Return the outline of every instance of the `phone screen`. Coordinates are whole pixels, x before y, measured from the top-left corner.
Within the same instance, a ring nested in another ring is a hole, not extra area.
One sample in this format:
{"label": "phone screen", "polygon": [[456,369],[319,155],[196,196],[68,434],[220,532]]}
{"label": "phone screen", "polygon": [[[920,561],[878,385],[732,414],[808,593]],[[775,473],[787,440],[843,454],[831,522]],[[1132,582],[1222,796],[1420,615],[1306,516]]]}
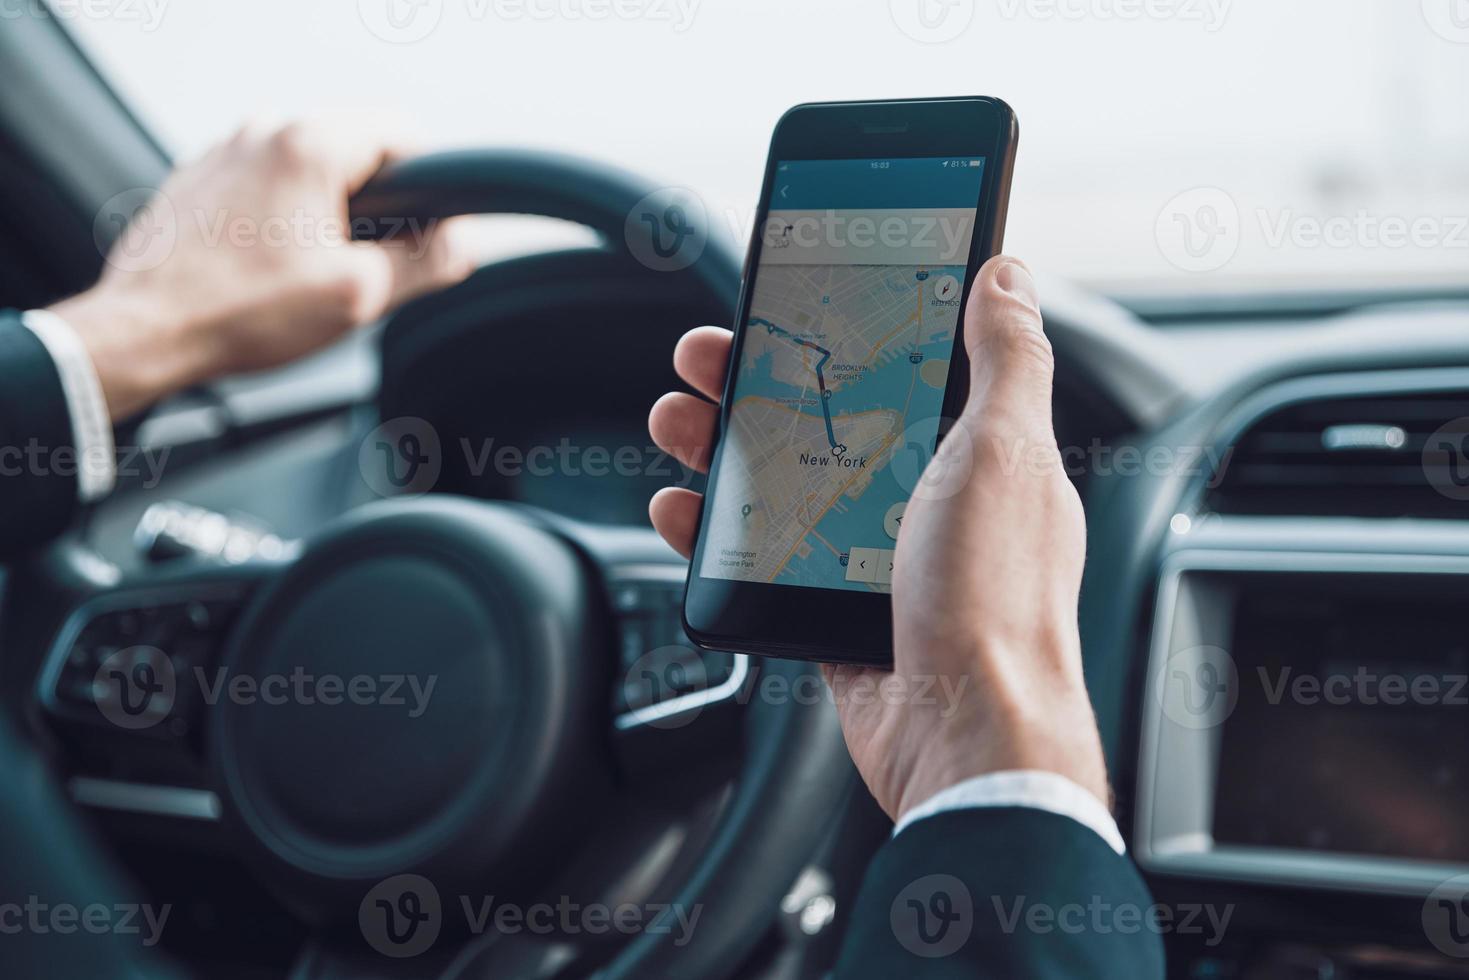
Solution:
{"label": "phone screen", "polygon": [[737,363],[716,485],[711,488],[699,574],[703,577],[817,588],[890,592],[893,553],[908,499],[937,438],[985,166],[984,158],[890,158],[777,161]]}

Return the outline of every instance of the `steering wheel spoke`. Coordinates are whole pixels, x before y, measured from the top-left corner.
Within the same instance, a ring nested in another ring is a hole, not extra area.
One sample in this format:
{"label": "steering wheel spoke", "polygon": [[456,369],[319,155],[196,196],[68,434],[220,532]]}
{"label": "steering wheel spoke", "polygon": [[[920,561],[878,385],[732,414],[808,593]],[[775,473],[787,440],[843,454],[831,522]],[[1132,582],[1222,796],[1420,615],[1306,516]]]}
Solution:
{"label": "steering wheel spoke", "polygon": [[126,582],[88,597],[69,612],[46,655],[34,689],[41,716],[72,759],[67,786],[73,800],[88,807],[160,817],[213,821],[219,817],[219,800],[207,787],[202,750],[202,730],[221,650],[237,617],[259,583],[279,568],[274,562],[242,566],[196,566]]}
{"label": "steering wheel spoke", "polygon": [[722,769],[718,762],[734,760],[739,750],[742,710],[751,688],[752,664],[747,655],[698,650],[683,631],[680,612],[686,572],[684,563],[641,563],[611,565],[606,575],[617,634],[617,662],[611,694],[615,752],[625,774],[633,780],[686,779],[692,770]]}

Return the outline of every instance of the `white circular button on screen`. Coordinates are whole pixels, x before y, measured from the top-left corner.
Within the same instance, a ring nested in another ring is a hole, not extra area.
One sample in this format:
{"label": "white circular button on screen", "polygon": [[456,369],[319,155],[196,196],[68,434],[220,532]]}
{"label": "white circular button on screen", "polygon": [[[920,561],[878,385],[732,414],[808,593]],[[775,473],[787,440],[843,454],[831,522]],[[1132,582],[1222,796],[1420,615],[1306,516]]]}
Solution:
{"label": "white circular button on screen", "polygon": [[884,529],[888,536],[896,540],[898,536],[906,506],[906,502],[900,502],[889,508],[884,517]]}
{"label": "white circular button on screen", "polygon": [[933,288],[935,298],[940,301],[957,301],[960,291],[959,281],[954,276],[945,274],[939,276],[935,279]]}

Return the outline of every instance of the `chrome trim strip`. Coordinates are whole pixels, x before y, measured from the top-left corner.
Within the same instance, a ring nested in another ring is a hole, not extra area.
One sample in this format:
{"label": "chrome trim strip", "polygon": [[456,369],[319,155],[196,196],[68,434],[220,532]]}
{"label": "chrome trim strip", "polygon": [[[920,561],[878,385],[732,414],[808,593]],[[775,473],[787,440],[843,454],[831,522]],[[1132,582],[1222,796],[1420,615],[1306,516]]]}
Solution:
{"label": "chrome trim strip", "polygon": [[[751,672],[748,654],[731,654],[733,659],[730,677],[717,686],[623,713],[613,720],[616,731],[626,731],[695,711],[734,698],[742,690]],[[686,564],[648,562],[618,566],[610,570],[607,580],[614,585],[631,582],[683,583],[687,580],[688,568]]]}
{"label": "chrome trim strip", "polygon": [[125,782],[99,778],[78,776],[69,780],[67,785],[70,796],[76,803],[86,806],[121,811],[196,820],[217,821],[222,817],[219,797],[212,791],[180,787]]}
{"label": "chrome trim strip", "polygon": [[650,581],[676,583],[684,583],[688,576],[688,569],[686,564],[648,562],[647,563],[620,565],[610,569],[609,580],[615,582],[638,581]]}
{"label": "chrome trim strip", "polygon": [[619,715],[613,722],[617,731],[626,731],[700,709],[735,697],[744,686],[750,671],[748,654],[732,654],[733,660],[730,677],[721,684],[709,689],[680,696]]}

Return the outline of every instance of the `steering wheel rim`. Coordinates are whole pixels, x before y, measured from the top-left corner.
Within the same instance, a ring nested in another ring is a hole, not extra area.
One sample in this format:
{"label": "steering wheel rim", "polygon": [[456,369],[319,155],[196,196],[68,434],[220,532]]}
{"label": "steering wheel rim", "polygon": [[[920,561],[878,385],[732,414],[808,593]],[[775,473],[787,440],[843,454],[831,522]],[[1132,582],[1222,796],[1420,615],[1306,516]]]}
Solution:
{"label": "steering wheel rim", "polygon": [[[767,678],[781,697],[752,697],[744,709],[740,772],[699,859],[656,897],[700,912],[697,932],[684,944],[676,934],[645,931],[609,954],[569,969],[606,978],[688,977],[719,978],[737,970],[774,921],[780,901],[832,828],[831,819],[857,784],[835,715],[825,700],[791,694],[823,687],[815,667],[798,662],[768,661],[751,670],[753,679]],[[698,255],[661,268],[650,236],[658,234],[657,223],[637,220],[639,211],[691,200],[686,194],[595,163],[561,155],[511,151],[461,151],[406,161],[383,172],[352,203],[353,216],[387,230],[408,219],[424,222],[465,214],[538,214],[580,223],[602,234],[606,257],[585,267],[616,274],[628,269],[667,280],[638,279],[638,289],[660,280],[706,293],[716,305],[730,305],[739,283],[739,264],[733,249],[708,226],[700,230]],[[84,545],[72,536],[33,558],[16,572],[30,580],[7,595],[7,632],[20,646],[47,647],[47,665],[63,662],[70,626],[86,608],[142,592],[206,585],[212,590],[245,583],[252,603],[281,572],[281,567],[142,570],[119,579],[99,573]],[[500,950],[497,944],[469,943],[450,964],[449,977],[512,976],[528,962],[515,948]],[[315,943],[297,965],[296,977],[330,977],[352,967]],[[48,696],[58,677],[43,673],[35,690],[42,696],[25,706],[39,731],[52,719]],[[603,534],[593,529],[574,530],[567,521],[560,529],[574,549]],[[633,550],[646,563],[650,531]],[[421,969],[443,969],[445,960],[419,960]],[[45,613],[19,617],[29,600]],[[644,248],[656,261],[628,262]],[[516,259],[523,269],[538,259]],[[570,253],[543,257],[550,264]]]}
{"label": "steering wheel rim", "polygon": [[[355,195],[350,205],[353,224],[389,235],[411,221],[420,227],[430,222],[463,215],[517,214],[556,218],[591,228],[615,251],[627,252],[661,273],[686,273],[697,278],[705,291],[732,304],[741,280],[741,261],[698,195],[686,188],[656,183],[607,164],[552,152],[501,149],[447,151],[402,161],[385,168]],[[662,230],[643,210],[664,210],[671,205],[684,209],[690,232],[671,255],[659,256],[668,243],[652,241]]]}

